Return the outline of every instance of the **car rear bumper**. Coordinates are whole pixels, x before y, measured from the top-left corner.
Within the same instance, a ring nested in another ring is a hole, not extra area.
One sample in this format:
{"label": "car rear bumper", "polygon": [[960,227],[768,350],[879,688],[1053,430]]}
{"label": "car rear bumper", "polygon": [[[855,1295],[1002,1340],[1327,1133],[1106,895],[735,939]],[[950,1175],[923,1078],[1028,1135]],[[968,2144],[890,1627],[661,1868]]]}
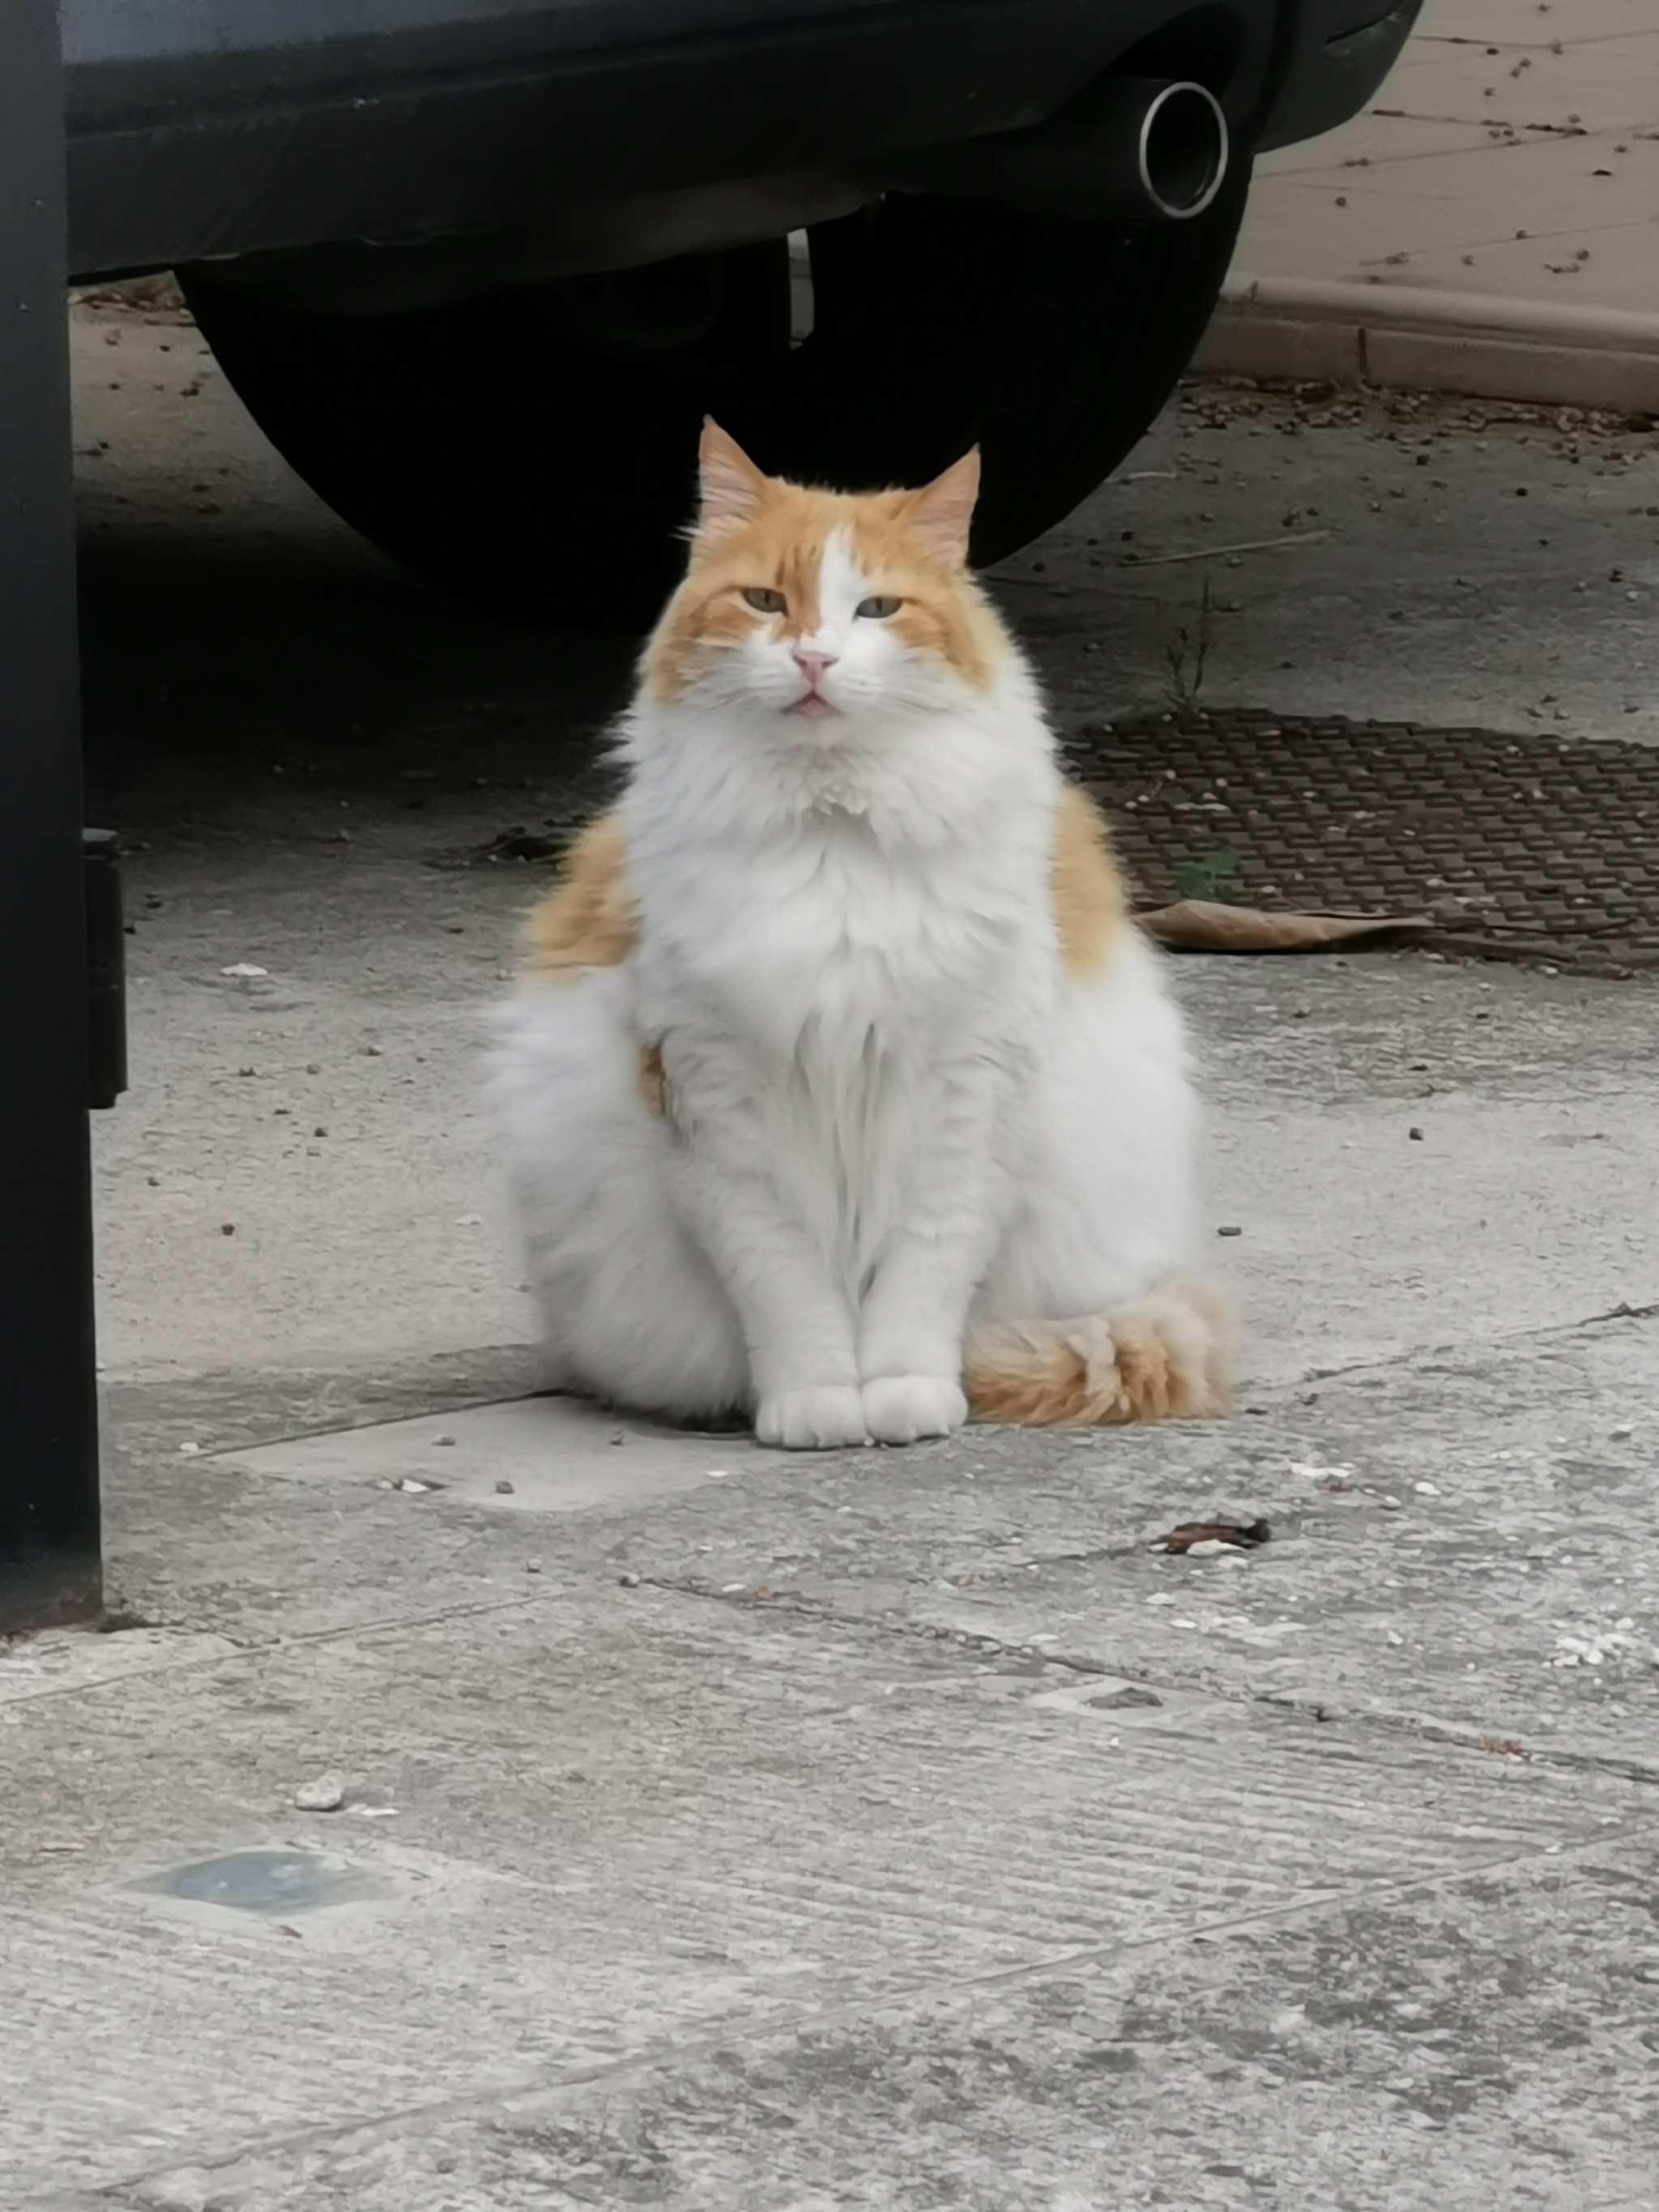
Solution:
{"label": "car rear bumper", "polygon": [[518,259],[533,263],[543,228],[559,236],[548,266],[609,266],[787,228],[869,195],[886,155],[1037,124],[1127,56],[1212,84],[1246,143],[1267,118],[1321,113],[1358,82],[1306,58],[1381,0],[65,0],[71,264],[81,277],[325,244],[521,240]]}
{"label": "car rear bumper", "polygon": [[1314,137],[1338,126],[1358,112],[1385,79],[1420,13],[1424,0],[1303,0],[1273,100],[1263,118],[1256,143],[1258,152]]}

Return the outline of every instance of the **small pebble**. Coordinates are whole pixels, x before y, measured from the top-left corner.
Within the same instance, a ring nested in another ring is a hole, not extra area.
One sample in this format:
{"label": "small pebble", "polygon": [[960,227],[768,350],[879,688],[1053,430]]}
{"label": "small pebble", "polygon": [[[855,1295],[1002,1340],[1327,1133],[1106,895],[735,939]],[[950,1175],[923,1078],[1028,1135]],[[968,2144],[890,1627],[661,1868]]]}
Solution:
{"label": "small pebble", "polygon": [[542,1561],[539,1556],[528,1558],[526,1562],[526,1571],[532,1574],[539,1574],[542,1571]]}
{"label": "small pebble", "polygon": [[1413,1126],[1408,1129],[1408,1139],[1414,1141],[1424,1141],[1424,1130],[1419,1127]]}
{"label": "small pebble", "polygon": [[1234,1224],[1218,1226],[1217,1232],[1218,1236],[1223,1237],[1235,1237],[1242,1236],[1242,1226]]}
{"label": "small pebble", "polygon": [[618,1577],[620,1586],[629,1589],[639,1587],[641,1578],[638,1573],[630,1571],[623,1572]]}
{"label": "small pebble", "polygon": [[441,1434],[433,1440],[435,1447],[453,1447],[456,1440],[453,1434]]}
{"label": "small pebble", "polygon": [[496,1480],[494,1486],[495,1492],[499,1495],[514,1495],[514,1484],[507,1478],[501,1478]]}
{"label": "small pebble", "polygon": [[330,1772],[300,1786],[295,1791],[293,1802],[297,1809],[318,1812],[331,1812],[339,1809],[343,1802],[345,1791],[343,1779],[338,1773]]}
{"label": "small pebble", "polygon": [[1418,1494],[1432,1498],[1440,1496],[1441,1492],[1437,1486],[1429,1481],[1419,1481],[1413,1486]]}
{"label": "small pebble", "polygon": [[231,1237],[236,1233],[234,1223],[226,1223],[221,1224],[221,1232],[223,1236]]}

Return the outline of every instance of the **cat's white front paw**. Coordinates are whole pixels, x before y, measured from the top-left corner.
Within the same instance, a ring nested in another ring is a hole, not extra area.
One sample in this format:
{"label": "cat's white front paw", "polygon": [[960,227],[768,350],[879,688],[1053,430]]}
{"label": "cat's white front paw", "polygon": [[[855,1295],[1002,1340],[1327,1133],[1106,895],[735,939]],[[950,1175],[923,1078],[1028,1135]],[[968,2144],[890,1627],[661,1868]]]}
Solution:
{"label": "cat's white front paw", "polygon": [[955,1378],[920,1374],[882,1377],[865,1383],[862,1393],[863,1417],[870,1436],[879,1444],[908,1444],[925,1438],[949,1436],[964,1424],[968,1413],[967,1400]]}
{"label": "cat's white front paw", "polygon": [[864,1444],[867,1440],[864,1402],[859,1389],[851,1385],[814,1387],[776,1393],[761,1399],[755,1418],[755,1435],[760,1443],[800,1450],[829,1449]]}

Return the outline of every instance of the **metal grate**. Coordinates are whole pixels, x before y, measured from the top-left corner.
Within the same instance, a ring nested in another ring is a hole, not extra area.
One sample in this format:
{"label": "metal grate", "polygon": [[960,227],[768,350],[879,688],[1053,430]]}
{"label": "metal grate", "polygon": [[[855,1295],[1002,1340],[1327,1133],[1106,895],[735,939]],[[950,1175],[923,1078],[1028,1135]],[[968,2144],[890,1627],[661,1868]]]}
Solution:
{"label": "metal grate", "polygon": [[1274,910],[1426,913],[1437,926],[1428,942],[1449,952],[1527,960],[1615,977],[1659,968],[1659,751],[1641,746],[1335,720],[1298,720],[1256,711],[1223,711],[1083,726],[1067,741],[1074,771],[1109,810],[1139,903],[1158,904],[1194,894]]}

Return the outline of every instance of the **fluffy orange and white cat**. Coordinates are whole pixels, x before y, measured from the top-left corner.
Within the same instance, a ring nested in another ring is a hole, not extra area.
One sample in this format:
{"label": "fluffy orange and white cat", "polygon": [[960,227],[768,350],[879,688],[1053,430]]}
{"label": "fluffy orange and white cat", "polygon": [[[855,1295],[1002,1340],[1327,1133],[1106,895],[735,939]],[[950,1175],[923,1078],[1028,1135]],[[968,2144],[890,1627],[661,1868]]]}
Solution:
{"label": "fluffy orange and white cat", "polygon": [[979,465],[971,454],[925,489],[851,497],[769,479],[712,423],[701,442],[701,503],[686,573],[643,656],[638,695],[619,732],[628,782],[618,806],[581,836],[532,924],[532,969],[501,1019],[492,1087],[556,1385],[684,1420],[747,1415],[763,1442],[808,1449],[944,1437],[965,1421],[1097,1422],[1219,1413],[1229,1396],[1229,1329],[1221,1298],[1191,1277],[1198,1116],[1180,1019],[1153,951],[1133,927],[1100,822],[1086,797],[1064,783],[1033,674],[965,565]]}

